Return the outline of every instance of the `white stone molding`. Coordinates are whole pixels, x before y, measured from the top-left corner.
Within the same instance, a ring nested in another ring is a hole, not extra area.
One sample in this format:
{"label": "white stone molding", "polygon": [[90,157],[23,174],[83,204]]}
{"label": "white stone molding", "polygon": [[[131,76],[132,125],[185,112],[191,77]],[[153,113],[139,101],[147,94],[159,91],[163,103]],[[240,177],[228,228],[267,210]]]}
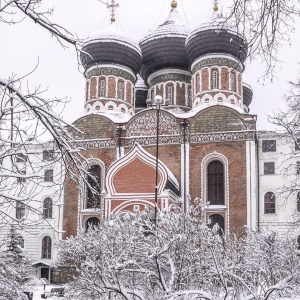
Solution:
{"label": "white stone molding", "polygon": [[[208,205],[207,200],[207,168],[209,163],[213,161],[219,161],[223,164],[224,168],[224,208],[221,208],[221,209],[225,214],[226,215],[225,222],[227,233],[229,233],[229,217],[230,213],[229,192],[229,174],[228,161],[226,157],[222,154],[215,151],[214,151],[203,158],[201,162],[201,200],[202,198],[205,206],[205,210],[214,211],[214,207],[215,205]],[[220,206],[221,205],[216,205],[216,209],[217,207],[220,212]],[[207,221],[206,219],[205,222]]]}

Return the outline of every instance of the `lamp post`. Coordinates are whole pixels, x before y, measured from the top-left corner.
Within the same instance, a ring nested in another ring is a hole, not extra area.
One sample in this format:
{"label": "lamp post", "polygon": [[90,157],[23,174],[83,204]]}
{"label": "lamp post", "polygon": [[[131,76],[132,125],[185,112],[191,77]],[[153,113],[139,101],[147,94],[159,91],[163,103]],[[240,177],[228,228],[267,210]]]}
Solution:
{"label": "lamp post", "polygon": [[187,213],[187,209],[186,188],[186,131],[189,126],[189,124],[186,119],[182,119],[184,120],[179,124],[182,126],[183,130],[183,156],[184,154],[183,161],[183,173],[184,177],[183,182],[183,209],[185,214]]}
{"label": "lamp post", "polygon": [[159,95],[155,96],[154,99],[148,100],[147,99],[147,104],[150,104],[152,108],[156,107],[156,152],[156,156],[155,183],[155,219],[154,217],[155,227],[157,224],[157,216],[158,196],[158,168],[159,148],[159,123],[160,107],[163,101],[163,98]]}

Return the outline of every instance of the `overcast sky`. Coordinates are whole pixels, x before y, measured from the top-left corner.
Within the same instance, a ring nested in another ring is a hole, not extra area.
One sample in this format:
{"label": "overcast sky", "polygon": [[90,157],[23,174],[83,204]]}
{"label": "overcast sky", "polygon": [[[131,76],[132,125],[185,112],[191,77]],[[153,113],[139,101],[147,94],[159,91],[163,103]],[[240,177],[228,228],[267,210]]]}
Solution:
{"label": "overcast sky", "polygon": [[[68,97],[70,101],[63,113],[64,119],[71,122],[83,115],[84,95],[84,78],[82,74],[82,69],[78,66],[76,53],[73,47],[63,49],[56,40],[50,34],[28,19],[18,24],[10,26],[0,23],[0,77],[5,78],[14,74],[22,76],[31,71],[38,64],[37,70],[27,78],[30,87],[41,85],[42,89],[47,89],[45,97],[50,98],[55,96],[59,98]],[[283,48],[279,57],[283,62],[277,69],[277,73],[273,83],[267,78],[263,84],[258,82],[264,71],[263,66],[260,60],[251,63],[246,66],[246,77],[254,91],[254,97],[249,111],[258,116],[258,130],[272,130],[273,126],[268,123],[267,116],[284,107],[283,95],[288,89],[287,80],[295,80],[300,69],[298,64],[300,60],[300,21],[296,20],[296,31],[292,38],[292,45]],[[86,38],[91,33],[107,26],[108,22],[108,13],[106,7],[97,0],[46,0],[47,6],[56,8],[50,19],[60,24],[81,38]],[[149,30],[154,28],[163,22],[169,13],[171,0],[118,0],[119,5],[118,14],[119,24],[125,32],[138,42]],[[182,16],[192,28],[209,18],[212,8],[212,0],[178,0],[178,10]],[[20,20],[21,16],[16,15],[14,20]]]}

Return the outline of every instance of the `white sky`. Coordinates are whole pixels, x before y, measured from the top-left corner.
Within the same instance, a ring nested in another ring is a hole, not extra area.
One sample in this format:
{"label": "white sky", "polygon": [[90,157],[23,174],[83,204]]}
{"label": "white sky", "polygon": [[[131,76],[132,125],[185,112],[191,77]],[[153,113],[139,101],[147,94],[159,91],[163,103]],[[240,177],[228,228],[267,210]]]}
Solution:
{"label": "white sky", "polygon": [[[47,32],[28,19],[18,24],[10,26],[0,23],[0,77],[5,78],[13,74],[23,76],[33,70],[39,60],[39,64],[36,71],[28,77],[29,86],[33,88],[38,85],[47,90],[45,98],[57,97],[59,98],[68,97],[70,101],[63,112],[64,120],[71,122],[83,115],[84,95],[84,86],[85,80],[78,66],[75,48],[63,49],[56,40]],[[282,97],[288,89],[287,80],[295,80],[299,72],[300,52],[300,19],[295,22],[296,32],[292,38],[292,45],[284,47],[280,54],[280,59],[284,62],[277,69],[277,77],[272,83],[266,78],[264,85],[257,83],[263,73],[263,66],[259,60],[246,67],[247,80],[254,90],[254,97],[249,111],[258,116],[258,130],[272,130],[273,126],[267,122],[267,116],[277,111],[279,107],[284,108],[284,101]],[[46,4],[55,9],[52,20],[60,24],[79,37],[84,38],[108,24],[108,13],[106,7],[97,0],[47,0]],[[166,18],[170,10],[170,0],[117,0],[120,5],[118,12],[118,19],[124,31],[138,42],[151,29],[162,23]],[[209,17],[212,7],[212,0],[178,0],[178,9],[184,19],[185,15],[191,29]],[[16,15],[15,20],[22,19]]]}

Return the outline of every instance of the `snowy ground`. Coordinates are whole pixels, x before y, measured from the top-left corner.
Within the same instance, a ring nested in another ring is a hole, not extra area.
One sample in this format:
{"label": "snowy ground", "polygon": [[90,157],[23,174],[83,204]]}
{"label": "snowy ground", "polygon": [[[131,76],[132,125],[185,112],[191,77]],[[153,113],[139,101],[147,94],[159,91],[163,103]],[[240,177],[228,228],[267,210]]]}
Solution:
{"label": "snowy ground", "polygon": [[[33,300],[40,300],[42,299],[40,295],[44,293],[44,286],[34,286],[27,290],[33,292]],[[51,288],[57,287],[61,287],[57,285],[46,285],[45,290],[46,292],[50,292]],[[63,297],[52,297],[50,298],[46,298],[48,299],[55,300],[59,300],[59,299],[63,300],[65,298]]]}

